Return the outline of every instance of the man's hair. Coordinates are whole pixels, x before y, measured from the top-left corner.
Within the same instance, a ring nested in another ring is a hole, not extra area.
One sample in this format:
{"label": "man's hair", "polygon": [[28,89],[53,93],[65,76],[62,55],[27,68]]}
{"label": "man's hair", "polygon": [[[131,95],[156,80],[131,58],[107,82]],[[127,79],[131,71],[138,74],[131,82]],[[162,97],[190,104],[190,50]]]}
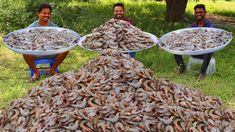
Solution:
{"label": "man's hair", "polygon": [[52,8],[50,4],[46,3],[42,3],[39,7],[38,9],[38,13],[39,13],[43,10],[41,9],[49,8],[52,13]]}
{"label": "man's hair", "polygon": [[205,11],[206,11],[205,6],[204,4],[197,4],[194,8],[195,11],[197,8],[201,8]]}
{"label": "man's hair", "polygon": [[119,6],[123,8],[124,11],[124,4],[122,3],[115,3],[113,6],[113,11],[115,7]]}

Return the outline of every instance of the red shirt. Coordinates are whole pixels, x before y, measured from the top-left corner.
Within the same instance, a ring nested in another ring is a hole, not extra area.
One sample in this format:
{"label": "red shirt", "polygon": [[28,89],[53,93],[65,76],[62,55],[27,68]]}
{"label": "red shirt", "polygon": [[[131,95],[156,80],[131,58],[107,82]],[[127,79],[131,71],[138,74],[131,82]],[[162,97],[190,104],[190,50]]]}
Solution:
{"label": "red shirt", "polygon": [[[130,19],[126,17],[124,17],[120,19],[128,22],[132,25],[134,26],[134,22]],[[116,19],[116,18],[115,17],[115,19]]]}
{"label": "red shirt", "polygon": [[126,17],[124,17],[121,19],[128,22],[132,25],[134,25],[134,22],[130,19]]}

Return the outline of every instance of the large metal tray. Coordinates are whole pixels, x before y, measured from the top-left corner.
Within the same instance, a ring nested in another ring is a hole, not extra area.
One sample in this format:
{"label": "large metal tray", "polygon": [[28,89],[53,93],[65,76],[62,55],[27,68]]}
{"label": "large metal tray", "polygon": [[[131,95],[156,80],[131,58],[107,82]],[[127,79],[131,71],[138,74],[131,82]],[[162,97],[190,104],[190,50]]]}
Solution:
{"label": "large metal tray", "polygon": [[232,35],[231,35],[229,40],[224,44],[213,48],[202,49],[193,51],[192,50],[188,51],[190,50],[185,51],[173,50],[167,48],[161,45],[161,43],[163,43],[165,38],[173,33],[178,33],[182,31],[190,30],[194,30],[200,28],[209,30],[214,31],[219,31],[228,32],[222,29],[214,28],[202,27],[198,27],[196,28],[186,28],[173,31],[166,34],[161,37],[160,36],[159,42],[159,46],[166,51],[173,54],[184,55],[197,55],[210,53],[218,51],[224,48],[225,47],[232,41],[233,37]]}
{"label": "large metal tray", "polygon": [[[119,51],[124,53],[131,52],[136,52],[151,48],[156,45],[158,44],[158,38],[154,35],[150,33],[146,32],[143,32],[150,36],[152,40],[154,43],[154,44],[148,47],[142,49],[136,50],[123,51]],[[87,47],[82,46],[82,42],[85,40],[88,35],[92,35],[90,34],[83,36],[78,43],[79,46],[90,51],[102,52],[97,50],[87,48]]]}
{"label": "large metal tray", "polygon": [[[63,48],[56,50],[48,50],[44,51],[32,50],[26,50],[18,49],[11,47],[5,43],[4,38],[3,36],[3,40],[2,40],[6,47],[15,52],[21,54],[34,55],[43,56],[48,55],[52,55],[62,53],[70,50],[76,46],[77,46],[77,43],[75,43],[71,46],[64,48]],[[4,36],[12,35],[10,34],[17,32],[22,33],[30,31],[28,30],[37,29],[55,29],[59,31],[67,30],[67,31],[72,33],[78,40],[79,41],[81,37],[80,36],[79,34],[69,29],[57,27],[29,27],[31,28],[27,28],[19,30],[14,31]]]}

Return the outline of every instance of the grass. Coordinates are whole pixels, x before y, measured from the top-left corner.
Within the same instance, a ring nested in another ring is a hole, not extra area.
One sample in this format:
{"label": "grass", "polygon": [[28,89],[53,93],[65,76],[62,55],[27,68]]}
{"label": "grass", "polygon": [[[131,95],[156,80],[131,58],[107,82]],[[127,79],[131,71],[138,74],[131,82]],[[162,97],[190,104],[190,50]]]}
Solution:
{"label": "grass", "polygon": [[[174,61],[173,55],[164,51],[158,47],[154,47],[150,49],[137,53],[137,60],[143,62],[144,66],[153,70],[157,78],[165,78],[170,80],[173,82],[190,86],[201,91],[205,95],[216,96],[222,99],[226,107],[231,109],[235,109],[235,82],[233,81],[235,77],[235,40],[233,40],[230,45],[220,51],[215,53],[213,57],[216,59],[216,65],[217,69],[216,74],[208,75],[204,81],[197,81],[197,75],[193,72],[189,71],[182,75],[178,75],[176,64]],[[12,99],[16,99],[26,95],[28,90],[38,85],[39,81],[34,83],[28,83],[28,68],[21,55],[13,52],[6,48],[1,43],[0,50],[0,110],[7,106]],[[164,21],[165,13],[165,6],[164,2],[156,2],[152,1],[144,2],[137,2],[125,0],[127,16],[130,16],[135,22],[135,26],[136,26],[143,30],[154,34],[159,37],[168,32],[189,26],[189,23],[184,22],[182,23],[169,24]],[[78,2],[74,1],[69,3],[68,6],[81,8],[81,12],[79,14],[79,21],[76,25],[72,25],[71,29],[82,35],[89,34],[92,30],[112,17],[112,4],[117,1],[113,0],[107,0],[104,2],[94,3]],[[71,70],[79,69],[82,65],[98,55],[97,53],[88,51],[79,47],[76,47],[71,51],[69,55],[61,65],[59,69],[61,73]],[[205,2],[209,12],[214,13],[230,12],[235,13],[235,10],[227,8],[228,2],[219,2],[214,3],[210,1],[201,1],[201,3]],[[193,21],[192,11],[195,2],[191,2],[188,3],[186,16],[189,16],[191,23]],[[228,27],[225,25],[218,25],[221,27],[231,32],[235,33],[234,28]],[[41,80],[50,76],[44,75]],[[185,63],[189,57],[185,55]],[[232,2],[228,5],[234,5],[235,2]],[[66,28],[70,28],[68,24]]]}
{"label": "grass", "polygon": [[189,13],[193,13],[193,9],[196,4],[205,4],[206,8],[208,13],[214,13],[218,14],[223,15],[234,17],[235,17],[235,13],[234,9],[235,5],[235,1],[233,0],[233,1],[217,0],[214,1],[210,0],[201,0],[198,2],[192,0],[189,2],[191,3],[187,5],[187,10],[185,10]]}

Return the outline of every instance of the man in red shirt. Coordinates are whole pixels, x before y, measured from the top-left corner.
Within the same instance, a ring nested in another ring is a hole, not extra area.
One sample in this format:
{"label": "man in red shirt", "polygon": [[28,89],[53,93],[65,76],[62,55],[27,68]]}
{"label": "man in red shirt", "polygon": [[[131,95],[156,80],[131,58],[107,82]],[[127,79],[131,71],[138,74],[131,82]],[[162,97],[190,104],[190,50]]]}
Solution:
{"label": "man in red shirt", "polygon": [[120,19],[128,22],[132,25],[134,25],[133,21],[124,16],[124,4],[120,3],[117,3],[113,5],[113,15],[115,16],[112,16],[116,19]]}
{"label": "man in red shirt", "polygon": [[[128,18],[124,16],[124,4],[120,3],[117,3],[113,5],[113,17],[116,19],[120,19],[128,22],[132,25],[134,25],[134,22]],[[131,57],[135,58],[136,52],[128,52],[128,53]]]}

